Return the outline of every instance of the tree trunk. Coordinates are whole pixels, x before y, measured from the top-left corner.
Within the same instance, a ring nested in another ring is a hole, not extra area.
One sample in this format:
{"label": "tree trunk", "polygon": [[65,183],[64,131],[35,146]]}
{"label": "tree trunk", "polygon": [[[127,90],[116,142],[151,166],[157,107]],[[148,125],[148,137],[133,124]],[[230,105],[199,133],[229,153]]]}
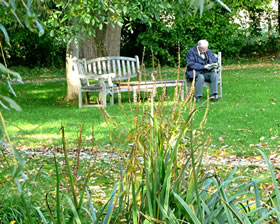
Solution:
{"label": "tree trunk", "polygon": [[78,91],[80,87],[80,82],[77,75],[77,72],[74,71],[74,66],[73,61],[79,58],[84,58],[89,59],[106,56],[120,56],[120,50],[121,28],[117,25],[113,26],[108,24],[109,25],[104,25],[102,31],[95,27],[96,37],[86,37],[78,43],[77,40],[67,43],[66,65],[67,87],[67,96],[66,98],[68,101],[77,99],[78,95]]}
{"label": "tree trunk", "polygon": [[95,37],[91,37],[85,38],[85,40],[80,42],[80,55],[79,53],[80,58],[92,59],[93,58],[108,56],[119,56],[120,54],[120,45],[121,33],[121,29],[122,28],[117,25],[114,26],[114,27],[110,24],[106,25],[104,25],[102,30],[98,30],[100,29],[98,28],[95,29],[96,36]]}
{"label": "tree trunk", "polygon": [[78,59],[79,54],[79,50],[78,41],[75,37],[74,39],[72,39],[67,43],[66,54],[66,69],[67,89],[67,95],[66,97],[67,101],[73,100],[77,99],[78,95],[78,91],[80,87],[80,82],[76,70],[77,72],[77,68],[73,67],[75,66],[74,61]]}

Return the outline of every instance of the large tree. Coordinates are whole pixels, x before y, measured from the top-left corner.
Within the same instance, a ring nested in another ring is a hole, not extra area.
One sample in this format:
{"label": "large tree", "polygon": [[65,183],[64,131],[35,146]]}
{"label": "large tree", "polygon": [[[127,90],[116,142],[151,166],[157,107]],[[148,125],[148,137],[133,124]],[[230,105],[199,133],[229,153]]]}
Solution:
{"label": "large tree", "polygon": [[[199,10],[202,12],[205,6],[212,2],[209,0],[156,0],[151,1],[143,0],[90,0],[70,1],[54,0],[45,5],[49,13],[49,18],[46,25],[52,29],[51,34],[55,37],[62,37],[68,41],[66,56],[67,96],[67,100],[72,100],[77,98],[78,90],[80,84],[77,75],[73,71],[73,61],[79,58],[93,58],[103,56],[116,56],[120,54],[121,27],[126,19],[126,26],[130,26],[130,22],[136,19],[150,25],[153,21],[162,19],[162,15],[175,17],[182,16],[189,16]],[[222,4],[220,0],[215,0]]]}

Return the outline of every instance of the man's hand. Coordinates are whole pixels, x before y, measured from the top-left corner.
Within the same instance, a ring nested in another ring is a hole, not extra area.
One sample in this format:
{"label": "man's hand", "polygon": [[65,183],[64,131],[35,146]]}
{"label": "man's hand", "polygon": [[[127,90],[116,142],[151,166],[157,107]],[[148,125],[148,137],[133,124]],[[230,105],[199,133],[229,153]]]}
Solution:
{"label": "man's hand", "polygon": [[211,63],[213,64],[209,64],[205,65],[205,69],[211,70],[217,68],[218,68],[218,63]]}

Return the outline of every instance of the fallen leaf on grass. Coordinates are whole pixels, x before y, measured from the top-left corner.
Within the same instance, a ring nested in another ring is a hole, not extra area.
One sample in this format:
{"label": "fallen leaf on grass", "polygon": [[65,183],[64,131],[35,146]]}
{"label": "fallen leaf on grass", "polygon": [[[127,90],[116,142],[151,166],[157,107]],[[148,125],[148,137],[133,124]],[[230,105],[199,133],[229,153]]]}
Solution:
{"label": "fallen leaf on grass", "polygon": [[263,160],[263,157],[261,156],[257,156],[256,155],[255,160]]}
{"label": "fallen leaf on grass", "polygon": [[86,136],[85,140],[88,141],[92,140],[94,138],[91,136]]}
{"label": "fallen leaf on grass", "polygon": [[224,142],[224,139],[221,137],[220,137],[217,139],[221,142]]}

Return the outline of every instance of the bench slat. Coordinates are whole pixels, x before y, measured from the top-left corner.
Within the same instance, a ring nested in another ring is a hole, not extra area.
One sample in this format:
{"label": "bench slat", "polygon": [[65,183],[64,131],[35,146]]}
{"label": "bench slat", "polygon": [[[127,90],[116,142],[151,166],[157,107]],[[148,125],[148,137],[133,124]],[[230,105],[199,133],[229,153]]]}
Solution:
{"label": "bench slat", "polygon": [[92,64],[93,68],[92,67],[93,71],[92,69],[93,74],[97,75],[97,67],[96,63],[94,63]]}
{"label": "bench slat", "polygon": [[127,75],[126,70],[125,60],[122,60],[122,64],[123,72],[122,70],[123,74],[122,72],[123,76],[126,76]]}
{"label": "bench slat", "polygon": [[113,68],[113,73],[117,74],[116,67],[116,60],[112,60]]}
{"label": "bench slat", "polygon": [[132,73],[135,74],[136,73],[135,64],[136,63],[132,63]]}
{"label": "bench slat", "polygon": [[127,71],[130,76],[131,74],[131,69],[130,64],[132,64],[134,64],[132,63],[134,62],[130,63],[130,61],[127,61]]}
{"label": "bench slat", "polygon": [[96,73],[101,75],[102,73],[101,65],[101,61],[98,61],[97,64],[97,66],[98,72]]}
{"label": "bench slat", "polygon": [[108,71],[107,73],[106,65],[106,61],[102,61],[102,70],[103,68],[102,74],[110,73]]}
{"label": "bench slat", "polygon": [[111,62],[113,61],[109,60],[108,59],[107,64],[108,73],[112,73],[111,68]]}
{"label": "bench slat", "polygon": [[117,67],[118,65],[117,69],[118,68],[117,72],[117,76],[120,77],[122,77],[122,72],[121,67],[120,60],[117,60]]}

